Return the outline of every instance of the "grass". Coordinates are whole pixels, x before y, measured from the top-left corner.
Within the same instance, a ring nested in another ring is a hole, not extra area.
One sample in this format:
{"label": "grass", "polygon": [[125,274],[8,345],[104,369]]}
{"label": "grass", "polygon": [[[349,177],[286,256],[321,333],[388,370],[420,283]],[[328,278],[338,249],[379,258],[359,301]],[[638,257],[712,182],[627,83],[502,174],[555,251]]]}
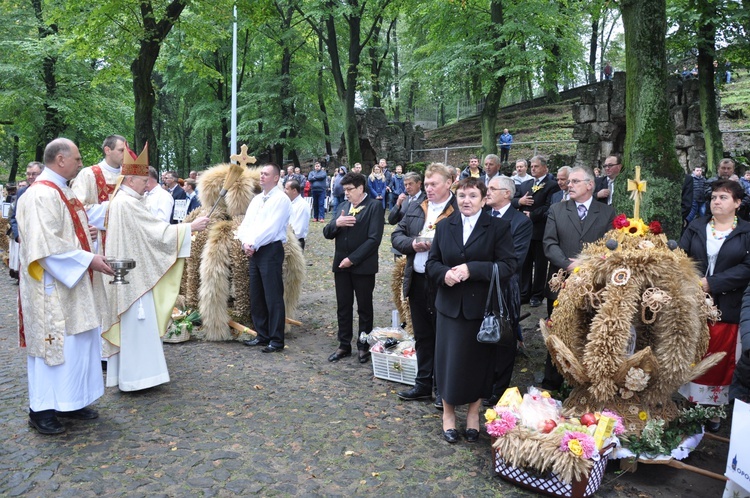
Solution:
{"label": "grass", "polygon": [[[498,114],[497,127],[498,134],[504,127],[510,129],[516,142],[539,141],[571,140],[574,124],[571,107],[578,99],[574,99],[554,104],[546,104],[535,108],[506,113],[501,109]],[[731,120],[724,111],[720,119],[720,128],[724,130],[735,129],[750,129],[750,71],[735,71],[732,76],[734,82],[720,89],[721,102],[723,110],[742,111],[740,117]],[[473,116],[440,128],[426,132],[426,148],[435,148],[481,144],[481,124],[479,116]],[[575,154],[576,143],[540,144],[538,151],[546,155],[563,154]],[[448,153],[449,164],[465,164],[470,154],[480,152],[466,149]],[[741,140],[731,139],[724,145],[733,149],[749,148],[743,143],[750,142],[750,134],[744,134]],[[514,146],[511,153],[511,158],[531,155],[535,151],[530,146]],[[443,151],[425,155],[420,160],[444,161]]]}

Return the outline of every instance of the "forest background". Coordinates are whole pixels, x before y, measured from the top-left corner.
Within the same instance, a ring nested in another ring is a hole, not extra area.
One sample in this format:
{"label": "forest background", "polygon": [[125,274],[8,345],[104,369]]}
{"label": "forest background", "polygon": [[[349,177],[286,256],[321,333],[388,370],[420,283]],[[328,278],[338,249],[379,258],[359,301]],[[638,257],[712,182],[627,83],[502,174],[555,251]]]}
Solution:
{"label": "forest background", "polygon": [[[390,120],[419,122],[428,116],[440,125],[448,123],[446,109],[480,114],[484,153],[496,151],[498,109],[505,105],[542,95],[554,103],[561,90],[601,80],[607,61],[616,70],[627,70],[637,90],[628,89],[629,119],[649,122],[628,125],[627,164],[641,146],[651,158],[660,155],[638,140],[639,126],[669,127],[654,117],[662,111],[652,102],[665,87],[665,76],[700,64],[699,80],[709,102],[726,69],[746,68],[750,57],[747,33],[750,29],[750,0],[483,0],[240,0],[236,1],[126,0],[79,1],[0,0],[0,181],[13,180],[29,160],[40,160],[46,142],[61,135],[78,142],[87,165],[98,161],[102,139],[112,133],[125,135],[137,151],[148,140],[152,164],[161,170],[176,169],[179,174],[229,160],[233,5],[238,9],[238,143],[247,143],[251,152],[282,164],[307,162],[327,154],[353,163],[361,157],[354,113],[357,108],[382,107]],[[707,116],[706,129],[710,168],[720,146],[711,141],[711,118]],[[666,177],[675,177],[674,159],[658,159]],[[657,68],[640,63],[655,58]]]}

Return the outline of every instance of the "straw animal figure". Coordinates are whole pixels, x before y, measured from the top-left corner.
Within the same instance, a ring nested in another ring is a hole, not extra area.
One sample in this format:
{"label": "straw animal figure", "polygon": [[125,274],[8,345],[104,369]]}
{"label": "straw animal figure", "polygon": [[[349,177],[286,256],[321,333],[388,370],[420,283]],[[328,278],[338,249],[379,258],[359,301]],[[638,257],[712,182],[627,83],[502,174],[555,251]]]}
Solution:
{"label": "straw animal figure", "polygon": [[717,311],[710,297],[703,292],[693,263],[681,249],[671,250],[664,235],[629,236],[613,229],[601,241],[584,247],[578,267],[564,280],[557,276],[551,280],[552,289],[561,287],[558,300],[549,322],[541,322],[542,333],[553,360],[573,390],[563,406],[576,414],[608,408],[616,410],[625,420],[627,430],[640,432],[649,417],[671,421],[677,416],[677,408],[670,396],[683,384],[701,375],[721,359],[723,352],[703,358],[707,349],[709,335],[706,321],[718,319]]}
{"label": "straw animal figure", "polygon": [[[206,340],[217,341],[233,339],[233,335],[228,325],[230,318],[251,328],[248,261],[234,235],[253,197],[261,191],[259,184],[260,168],[247,168],[237,180],[230,186],[226,195],[219,203],[212,216],[214,221],[208,230],[195,235],[190,256],[188,260],[183,290],[188,307],[198,307],[203,323],[202,329]],[[288,226],[283,270],[284,296],[287,317],[292,318],[296,313],[305,271],[304,253],[292,231]],[[202,207],[192,212],[186,221],[207,214],[217,201],[230,167],[227,163],[212,167],[202,174],[197,185]]]}

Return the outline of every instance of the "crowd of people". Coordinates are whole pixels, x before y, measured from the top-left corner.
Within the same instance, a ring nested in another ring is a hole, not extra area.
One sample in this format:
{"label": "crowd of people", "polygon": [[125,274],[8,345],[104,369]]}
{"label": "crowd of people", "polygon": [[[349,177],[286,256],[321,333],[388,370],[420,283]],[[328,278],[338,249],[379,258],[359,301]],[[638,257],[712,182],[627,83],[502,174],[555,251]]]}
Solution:
{"label": "crowd of people", "polygon": [[[415,385],[396,394],[403,401],[429,400],[442,412],[443,438],[451,444],[460,440],[455,406],[469,405],[462,437],[471,443],[479,439],[479,407],[494,405],[510,383],[518,346],[523,340],[519,317],[522,303],[537,308],[546,300],[548,317],[556,297],[546,282],[559,270],[572,270],[584,244],[598,240],[613,226],[613,194],[627,185],[620,179],[621,157],[612,154],[604,160],[601,177],[586,167],[560,167],[553,176],[543,155],[516,161],[513,176],[502,175],[503,158],[490,153],[481,160],[473,155],[464,170],[432,162],[422,174],[396,166],[391,174],[385,158],[373,165],[371,175],[362,174],[362,165],[338,166],[330,179],[320,161],[315,163],[306,177],[291,165],[284,174],[271,162],[260,167],[260,193],[254,196],[236,235],[249,262],[251,313],[257,336],[244,344],[270,354],[285,351],[282,266],[288,225],[304,250],[310,222],[323,222],[322,235],[333,242],[332,267],[339,341],[327,361],[336,363],[352,355],[354,342],[360,364],[370,361],[369,346],[363,335],[374,329],[373,297],[385,222],[396,225],[390,237],[394,254],[405,259],[402,293],[409,301],[417,360]],[[57,434],[66,430],[59,418],[92,419],[99,415],[88,406],[103,394],[102,367],[106,365],[106,385],[125,391],[141,390],[170,381],[160,339],[178,292],[184,258],[190,255],[191,233],[207,229],[211,220],[200,215],[190,223],[180,223],[197,205],[196,172],[182,182],[174,171],[165,172],[160,183],[155,169],[149,165],[147,144],[138,156],[118,134],[104,140],[102,162],[80,170],[82,158],[74,142],[60,137],[46,145],[43,164],[29,163],[26,180],[33,186],[18,193],[11,226],[19,261],[17,270],[21,281],[19,321],[28,356],[30,425],[42,434]],[[734,174],[734,161],[723,159],[715,178],[705,179],[699,167],[684,178],[683,190],[684,233],[679,244],[697,263],[704,291],[711,295],[722,313],[722,321],[710,327],[710,351],[729,352],[723,363],[681,390],[693,402],[725,405],[732,397],[748,398],[750,356],[750,227],[743,205],[750,202],[747,187]],[[491,295],[493,267],[498,275],[516,339],[499,345],[478,343],[475,338]],[[114,274],[108,260],[136,259],[140,269],[126,286],[103,286],[103,278]],[[560,390],[563,380],[548,354],[541,388],[551,391]],[[332,216],[326,223],[325,200],[329,200]],[[309,185],[310,204],[303,198]]]}

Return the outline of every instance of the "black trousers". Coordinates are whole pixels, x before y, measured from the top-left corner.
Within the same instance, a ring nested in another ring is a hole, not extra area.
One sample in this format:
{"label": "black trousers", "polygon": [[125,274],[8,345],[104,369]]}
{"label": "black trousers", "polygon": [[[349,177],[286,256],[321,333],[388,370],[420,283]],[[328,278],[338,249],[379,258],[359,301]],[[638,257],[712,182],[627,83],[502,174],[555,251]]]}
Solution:
{"label": "black trousers", "polygon": [[511,346],[498,346],[497,351],[497,359],[492,394],[500,397],[510,385],[516,357],[517,351],[517,341]]}
{"label": "black trousers", "polygon": [[431,287],[425,274],[421,274],[414,271],[411,278],[411,283],[408,296],[409,300],[411,317],[414,334],[418,368],[414,386],[427,391],[431,391],[433,387],[436,334],[435,291]]}
{"label": "black trousers", "polygon": [[276,347],[284,347],[285,314],[284,291],[282,277],[282,268],[284,257],[284,250],[282,242],[278,241],[261,247],[250,258],[249,270],[250,286],[251,315],[258,339]]}
{"label": "black trousers", "polygon": [[302,249],[304,250],[305,248],[305,238],[299,238],[298,240],[300,244]]}
{"label": "black trousers", "polygon": [[543,245],[542,240],[531,240],[530,247],[522,268],[521,293],[521,298],[523,302],[535,298],[540,301],[544,299],[548,262],[544,254]]}
{"label": "black trousers", "polygon": [[508,161],[509,152],[510,148],[502,148],[501,146],[500,151],[500,159],[501,163],[504,163]]}
{"label": "black trousers", "polygon": [[[353,324],[353,312],[354,300],[356,296],[359,325],[357,331],[357,339],[360,332],[372,332],[374,315],[373,306],[373,294],[375,283],[375,274],[369,275],[360,275],[349,272],[335,272],[334,276],[337,305],[338,331],[339,348],[346,351],[351,351],[351,342],[354,335]],[[356,346],[361,350],[368,350],[369,346],[358,341]]]}

